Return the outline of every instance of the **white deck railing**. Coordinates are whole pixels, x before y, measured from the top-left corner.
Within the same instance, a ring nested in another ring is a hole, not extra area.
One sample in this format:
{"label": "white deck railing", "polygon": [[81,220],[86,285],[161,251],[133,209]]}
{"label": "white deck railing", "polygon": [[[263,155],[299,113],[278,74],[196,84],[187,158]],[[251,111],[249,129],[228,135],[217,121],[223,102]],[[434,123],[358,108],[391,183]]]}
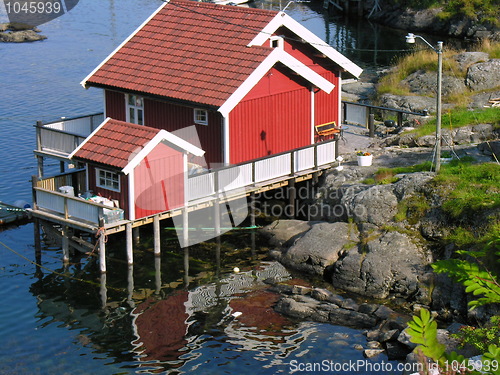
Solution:
{"label": "white deck railing", "polygon": [[60,216],[66,220],[72,219],[78,221],[84,221],[97,226],[103,219],[106,224],[123,219],[123,210],[116,208],[110,207],[90,201],[53,191],[35,187],[36,201],[36,210],[42,209],[51,212]]}
{"label": "white deck railing", "polygon": [[301,148],[296,150],[266,157],[238,165],[218,169],[188,178],[187,191],[187,199],[189,203],[195,200],[212,196],[217,192],[219,193],[224,192],[226,196],[233,190],[241,189],[288,176],[293,176],[301,172],[315,169],[335,161],[335,139]]}
{"label": "white deck railing", "polygon": [[[335,161],[335,141],[331,140],[309,146],[289,152],[270,156],[242,164],[218,169],[187,178],[187,199],[189,204],[197,200],[210,198],[215,196],[216,192],[223,193],[227,198],[233,194],[239,194],[243,189],[287,179],[300,174],[302,172],[313,171]],[[107,225],[123,219],[123,210],[106,206],[80,198],[39,187],[34,186],[36,209],[55,214],[67,221],[72,219],[97,226],[102,218]]]}
{"label": "white deck railing", "polygon": [[104,115],[100,113],[81,117],[72,118],[46,124],[38,122],[36,126],[37,132],[37,151],[53,154],[57,156],[66,156],[75,150],[77,146],[101,124],[104,119]]}

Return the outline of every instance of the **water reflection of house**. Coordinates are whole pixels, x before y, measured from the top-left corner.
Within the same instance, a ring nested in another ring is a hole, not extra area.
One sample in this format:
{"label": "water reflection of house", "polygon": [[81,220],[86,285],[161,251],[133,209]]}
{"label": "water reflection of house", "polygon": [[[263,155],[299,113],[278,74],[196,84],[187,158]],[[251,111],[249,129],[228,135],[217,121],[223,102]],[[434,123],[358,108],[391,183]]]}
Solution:
{"label": "water reflection of house", "polygon": [[[152,362],[168,362],[168,366],[190,366],[190,360],[197,360],[198,355],[186,355],[190,353],[202,351],[206,337],[205,333],[219,331],[218,335],[226,335],[225,341],[243,349],[274,352],[278,355],[287,353],[290,349],[290,336],[297,332],[289,329],[293,324],[286,318],[274,311],[273,305],[278,297],[273,293],[265,290],[264,280],[271,278],[282,280],[289,278],[288,272],[276,261],[254,270],[231,275],[214,283],[203,285],[189,291],[176,292],[162,300],[151,299],[139,305],[133,312],[137,338],[134,342],[136,352],[147,367]],[[237,317],[232,316],[236,312],[242,313]]]}

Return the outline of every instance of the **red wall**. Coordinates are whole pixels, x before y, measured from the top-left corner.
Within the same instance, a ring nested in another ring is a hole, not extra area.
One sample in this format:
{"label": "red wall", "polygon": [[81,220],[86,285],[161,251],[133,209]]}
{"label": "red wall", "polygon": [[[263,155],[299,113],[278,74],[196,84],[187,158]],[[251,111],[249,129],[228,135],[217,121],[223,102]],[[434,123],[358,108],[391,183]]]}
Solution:
{"label": "red wall", "polygon": [[106,116],[118,120],[122,121],[126,121],[126,110],[125,95],[119,92],[107,90],[105,90],[105,96]]}
{"label": "red wall", "polygon": [[[206,163],[215,165],[223,162],[222,135],[222,117],[217,111],[208,111],[208,125],[199,125],[194,123],[194,107],[178,105],[145,98],[144,105],[144,125],[166,130],[171,132],[194,125],[198,134],[201,144],[192,143],[202,148],[205,152],[204,158],[194,159],[190,160],[191,162],[203,165]],[[105,90],[106,102],[106,116],[119,120],[126,121],[126,109],[125,94],[113,91]]]}
{"label": "red wall", "polygon": [[[88,171],[89,181],[89,189],[95,194],[107,198],[111,200],[117,200],[119,203],[119,208],[124,209],[126,218],[128,218],[128,177],[124,175],[120,175],[120,187],[121,191],[117,192],[99,187],[97,187],[96,182],[96,166],[89,165]],[[104,167],[103,169],[108,169]]]}
{"label": "red wall", "polygon": [[310,90],[278,70],[273,68],[230,113],[230,162],[234,164],[304,146],[310,144],[311,132]]}
{"label": "red wall", "polygon": [[338,74],[331,72],[326,72],[320,75],[324,76],[323,77],[334,84],[335,84],[335,89],[329,94],[328,94],[321,90],[315,93],[315,115],[314,124],[317,125],[327,123],[335,120],[338,126],[340,122],[339,94],[339,90],[337,89],[339,85],[339,79]]}
{"label": "red wall", "polygon": [[[223,159],[222,144],[222,118],[220,114],[214,111],[208,111],[208,125],[198,125],[194,123],[194,108],[146,99],[144,106],[145,125],[170,131],[178,130],[190,126],[195,125],[202,149],[206,152],[204,156],[207,163],[211,164],[222,163]],[[200,160],[197,164],[201,164]],[[192,162],[197,162],[193,159]]]}
{"label": "red wall", "polygon": [[136,219],[183,206],[184,202],[184,177],[183,154],[161,143],[134,169],[134,182],[135,186],[134,190],[135,212]]}

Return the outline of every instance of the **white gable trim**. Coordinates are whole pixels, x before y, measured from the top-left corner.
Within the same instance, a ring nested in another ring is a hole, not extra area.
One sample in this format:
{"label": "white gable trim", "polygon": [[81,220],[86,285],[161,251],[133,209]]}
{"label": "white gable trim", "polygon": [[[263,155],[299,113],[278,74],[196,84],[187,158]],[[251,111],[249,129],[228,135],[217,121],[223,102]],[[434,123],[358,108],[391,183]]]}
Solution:
{"label": "white gable trim", "polygon": [[301,38],[348,72],[355,77],[359,77],[363,70],[332,47],[326,43],[305,27],[283,12],[279,12],[269,23],[247,46],[262,46],[276,31],[279,27],[283,26],[295,33],[299,37]]}
{"label": "white gable trim", "polygon": [[159,12],[169,3],[169,0],[164,0],[164,3],[149,17],[133,32],[110,54],[106,58],[89,74],[79,83],[85,88],[88,89],[87,82],[109,59],[110,59],[131,39]]}
{"label": "white gable trim", "polygon": [[260,80],[276,63],[280,62],[301,76],[305,79],[325,92],[329,93],[334,89],[335,85],[318,74],[291,55],[280,49],[274,49],[264,60],[247,78],[226,101],[218,110],[224,117],[227,117],[229,113]]}
{"label": "white gable trim", "polygon": [[94,136],[94,134],[98,132],[110,119],[112,118],[108,117],[86,138],[85,139],[68,157],[70,159],[72,159],[77,152]]}
{"label": "white gable trim", "polygon": [[179,137],[167,131],[162,129],[153,137],[153,139],[146,144],[129,162],[121,171],[125,174],[129,174],[159,143],[165,141],[184,150],[185,151],[192,154],[196,156],[203,156],[205,152],[199,148],[186,141]]}

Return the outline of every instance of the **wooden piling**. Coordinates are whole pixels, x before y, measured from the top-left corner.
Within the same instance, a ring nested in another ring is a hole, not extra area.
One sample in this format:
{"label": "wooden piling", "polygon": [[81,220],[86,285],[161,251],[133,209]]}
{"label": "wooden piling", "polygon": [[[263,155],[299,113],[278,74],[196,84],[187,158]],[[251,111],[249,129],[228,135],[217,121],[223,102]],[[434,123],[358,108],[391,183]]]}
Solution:
{"label": "wooden piling", "polygon": [[156,215],[153,220],[154,236],[154,253],[156,257],[160,256],[161,252],[161,245],[160,226],[160,222],[159,217],[160,216]]}
{"label": "wooden piling", "polygon": [[183,234],[181,246],[187,248],[189,241],[189,228],[188,211],[185,207],[182,211],[183,226],[182,233]]}
{"label": "wooden piling", "polygon": [[106,242],[104,228],[104,221],[101,217],[100,222],[100,226],[98,242],[99,244],[99,257],[100,269],[101,273],[106,273],[106,248],[105,244]]}
{"label": "wooden piling", "polygon": [[65,264],[69,263],[69,228],[66,224],[63,228],[62,233],[62,241],[63,259],[63,263]]}
{"label": "wooden piling", "polygon": [[133,231],[132,224],[127,222],[126,227],[126,241],[127,261],[129,265],[133,265]]}

